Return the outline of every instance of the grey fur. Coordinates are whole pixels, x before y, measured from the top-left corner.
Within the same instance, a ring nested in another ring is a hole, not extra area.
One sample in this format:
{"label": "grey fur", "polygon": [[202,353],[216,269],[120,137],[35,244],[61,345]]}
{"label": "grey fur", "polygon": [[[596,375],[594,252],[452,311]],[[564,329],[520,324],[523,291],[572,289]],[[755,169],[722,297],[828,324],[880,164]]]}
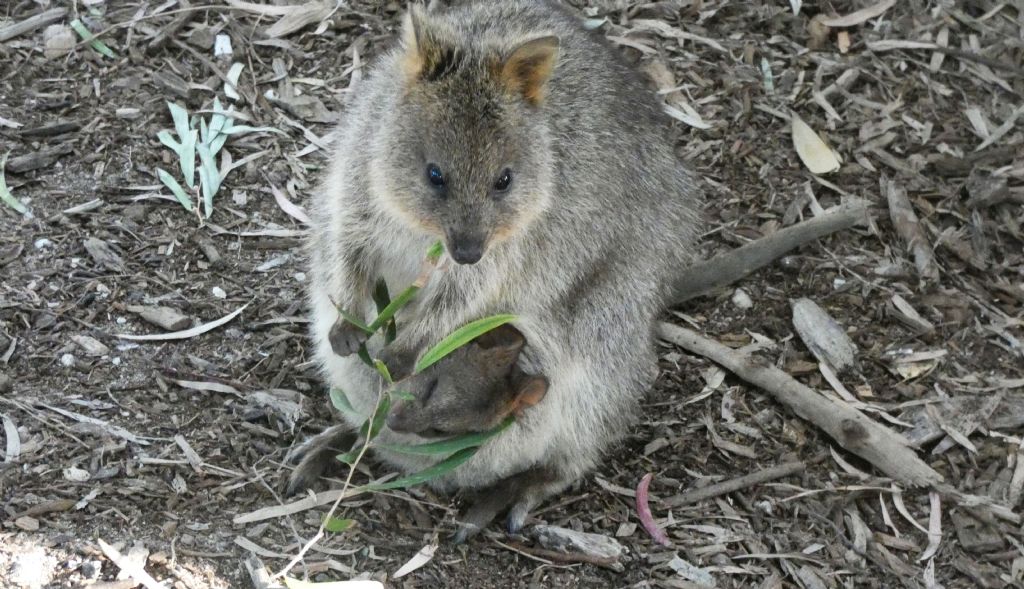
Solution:
{"label": "grey fur", "polygon": [[[398,318],[398,347],[416,351],[436,342],[466,322],[492,313],[517,313],[516,325],[528,342],[519,366],[529,373],[544,373],[551,383],[546,397],[468,462],[434,485],[443,489],[484,488],[529,469],[553,474],[514,499],[513,517],[520,526],[528,510],[596,466],[605,450],[628,431],[641,397],[654,380],[653,321],[665,306],[672,274],[691,262],[699,191],[696,180],[675,158],[669,124],[644,80],[598,34],[583,30],[577,17],[557,5],[543,1],[495,0],[435,9],[416,18],[431,43],[456,50],[436,80],[410,80],[402,42],[379,59],[363,81],[338,130],[330,172],[314,199],[312,236],[309,240],[313,341],[328,384],[342,388],[357,409],[368,415],[379,395],[380,379],[356,358],[335,356],[327,337],[337,315],[331,300],[352,312],[372,317],[371,285],[382,276],[394,292],[415,280],[427,247],[455,230],[472,230],[489,236],[483,259],[472,265],[451,265],[436,274]],[[558,57],[543,100],[535,107],[496,83],[487,64],[505,58],[525,41],[552,35],[558,38]],[[425,165],[437,161],[451,180],[447,200],[440,201],[425,178]],[[489,189],[496,174],[508,165],[516,172],[513,185],[499,203]],[[405,470],[424,468],[430,459],[380,452],[378,456]],[[384,430],[382,443],[415,443],[422,440]],[[367,343],[372,354],[381,350],[376,336]],[[406,29],[403,44],[416,38]]]}

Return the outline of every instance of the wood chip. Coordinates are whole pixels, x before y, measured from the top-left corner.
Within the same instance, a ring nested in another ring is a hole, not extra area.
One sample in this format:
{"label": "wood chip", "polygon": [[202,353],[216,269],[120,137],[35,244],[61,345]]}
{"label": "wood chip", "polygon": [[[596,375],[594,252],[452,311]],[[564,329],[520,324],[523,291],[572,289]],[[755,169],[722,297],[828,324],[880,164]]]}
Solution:
{"label": "wood chip", "polygon": [[820,361],[828,364],[837,371],[841,372],[854,366],[856,362],[857,349],[843,328],[826,312],[810,299],[800,298],[791,303],[794,327],[802,340],[814,356]]}
{"label": "wood chip", "polygon": [[915,266],[920,277],[926,281],[933,281],[938,278],[939,273],[930,244],[915,212],[907,196],[906,190],[895,181],[882,177],[881,181],[882,189],[886,196],[889,206],[892,223],[905,243],[907,248],[913,255]]}

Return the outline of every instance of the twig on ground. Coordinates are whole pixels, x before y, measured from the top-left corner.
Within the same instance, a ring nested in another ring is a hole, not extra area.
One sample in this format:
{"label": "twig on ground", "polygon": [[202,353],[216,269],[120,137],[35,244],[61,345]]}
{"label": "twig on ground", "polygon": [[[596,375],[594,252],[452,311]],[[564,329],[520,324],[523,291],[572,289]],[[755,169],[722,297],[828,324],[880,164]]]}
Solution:
{"label": "twig on ground", "polygon": [[804,462],[793,462],[782,464],[775,467],[760,470],[753,473],[697,489],[665,499],[662,503],[668,507],[675,507],[695,503],[781,478],[802,472],[806,466]]}
{"label": "twig on ground", "polygon": [[67,8],[54,8],[15,23],[14,23],[0,29],[0,43],[15,37],[25,34],[64,18],[67,12]]}
{"label": "twig on ground", "polygon": [[766,266],[792,249],[854,225],[866,218],[868,202],[857,200],[835,207],[812,219],[804,221],[747,244],[691,266],[676,278],[671,299],[674,306],[713,290],[730,284]]}
{"label": "twig on ground", "polygon": [[[161,49],[192,19],[196,12],[191,10],[181,10],[169,24],[161,28],[160,30],[147,45],[147,52],[151,54]],[[187,0],[179,0],[178,4],[181,9],[187,9],[191,8],[191,3]]]}
{"label": "twig on ground", "polygon": [[701,336],[694,331],[666,323],[659,323],[659,333],[662,338],[690,352],[709,359],[770,394],[797,414],[826,432],[845,449],[863,458],[892,478],[913,487],[934,486],[942,482],[944,478],[919,458],[910,447],[906,439],[868,418],[847,404],[824,397],[775,367]]}
{"label": "twig on ground", "polygon": [[165,589],[164,585],[156,580],[146,572],[142,566],[137,565],[126,558],[115,548],[106,543],[103,539],[97,539],[99,546],[104,554],[122,571],[131,577],[131,579],[142,585],[148,589]]}

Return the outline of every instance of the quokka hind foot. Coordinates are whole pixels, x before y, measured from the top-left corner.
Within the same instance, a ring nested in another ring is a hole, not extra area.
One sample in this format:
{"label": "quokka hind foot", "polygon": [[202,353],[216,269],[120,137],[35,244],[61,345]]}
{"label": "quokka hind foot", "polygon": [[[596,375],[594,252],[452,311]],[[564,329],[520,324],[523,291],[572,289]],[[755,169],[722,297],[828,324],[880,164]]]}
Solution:
{"label": "quokka hind foot", "polygon": [[289,497],[303,492],[313,487],[323,475],[336,469],[340,472],[342,463],[337,459],[337,455],[348,452],[356,441],[357,437],[347,425],[336,425],[330,427],[307,441],[293,451],[286,461],[297,464],[288,479],[284,495]]}

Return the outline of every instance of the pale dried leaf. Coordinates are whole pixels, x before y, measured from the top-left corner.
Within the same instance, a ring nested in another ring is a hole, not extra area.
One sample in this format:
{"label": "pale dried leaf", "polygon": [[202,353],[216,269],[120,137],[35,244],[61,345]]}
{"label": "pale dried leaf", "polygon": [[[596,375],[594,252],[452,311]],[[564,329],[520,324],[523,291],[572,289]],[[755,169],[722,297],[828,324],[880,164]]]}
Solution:
{"label": "pale dried leaf", "polygon": [[821,138],[810,126],[794,113],[792,117],[792,138],[794,146],[801,160],[810,171],[815,174],[824,174],[836,171],[840,168],[841,164],[839,157]]}

